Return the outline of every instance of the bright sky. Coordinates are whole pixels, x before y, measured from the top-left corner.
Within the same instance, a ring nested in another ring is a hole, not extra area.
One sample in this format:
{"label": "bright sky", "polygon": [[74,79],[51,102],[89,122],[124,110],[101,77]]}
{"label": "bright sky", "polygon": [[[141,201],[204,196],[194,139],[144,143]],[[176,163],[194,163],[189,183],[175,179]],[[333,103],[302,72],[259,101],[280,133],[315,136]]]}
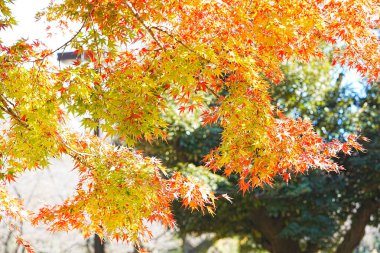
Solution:
{"label": "bright sky", "polygon": [[72,37],[68,34],[62,35],[61,31],[51,31],[59,34],[57,34],[49,38],[47,37],[47,33],[45,29],[47,25],[44,21],[36,22],[35,16],[37,12],[48,6],[50,0],[15,0],[13,5],[11,5],[12,13],[16,19],[17,23],[12,29],[8,29],[0,32],[0,37],[5,44],[10,44],[21,38],[25,38],[31,41],[38,39],[45,43],[49,48],[54,49],[60,46]]}

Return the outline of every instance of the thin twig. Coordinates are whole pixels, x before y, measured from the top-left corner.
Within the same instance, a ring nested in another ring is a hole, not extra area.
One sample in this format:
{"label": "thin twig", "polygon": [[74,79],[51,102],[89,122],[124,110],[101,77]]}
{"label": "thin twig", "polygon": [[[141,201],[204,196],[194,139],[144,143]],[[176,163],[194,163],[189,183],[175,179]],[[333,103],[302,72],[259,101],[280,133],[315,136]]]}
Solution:
{"label": "thin twig", "polygon": [[83,21],[82,25],[78,31],[74,34],[72,38],[67,41],[59,47],[52,51],[48,54],[45,55],[41,58],[36,59],[30,62],[44,61],[48,56],[49,56],[55,53],[59,50],[63,48],[65,48],[77,37],[84,27],[86,23],[87,19],[87,18]]}
{"label": "thin twig", "polygon": [[138,13],[132,5],[128,2],[126,2],[126,4],[128,8],[132,13],[135,17],[142,25],[148,32],[153,39],[158,45],[162,50],[166,51],[166,50],[161,44],[155,36],[151,28],[146,25]]}
{"label": "thin twig", "polygon": [[166,34],[184,47],[191,52],[195,54],[199,57],[205,61],[209,63],[214,63],[210,60],[201,55],[197,52],[188,46],[183,42],[177,38],[172,34],[165,30],[161,29],[162,28],[155,26],[153,26],[149,29],[155,29],[162,32]]}
{"label": "thin twig", "polygon": [[92,28],[94,33],[95,33],[94,36],[95,43],[97,52],[97,58],[98,56],[97,63],[99,68],[99,72],[100,76],[102,75],[101,58],[101,53],[99,47],[98,38],[98,34],[95,29],[94,26],[94,21],[92,17],[92,15],[90,12],[90,16]]}
{"label": "thin twig", "polygon": [[[95,155],[83,152],[80,152],[69,146],[66,141],[61,135],[57,134],[57,136],[61,143],[67,148],[71,151],[78,155],[83,156],[95,156]],[[69,154],[70,156],[70,153]]]}

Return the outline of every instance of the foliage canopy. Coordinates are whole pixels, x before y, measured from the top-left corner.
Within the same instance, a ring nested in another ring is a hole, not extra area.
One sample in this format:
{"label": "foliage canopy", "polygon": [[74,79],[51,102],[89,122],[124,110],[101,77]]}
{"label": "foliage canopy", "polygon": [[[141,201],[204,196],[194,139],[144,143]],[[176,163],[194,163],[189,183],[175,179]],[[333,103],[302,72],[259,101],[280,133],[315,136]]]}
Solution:
{"label": "foliage canopy", "polygon": [[[170,206],[173,199],[181,198],[184,205],[194,209],[213,209],[216,197],[206,186],[180,174],[167,174],[160,162],[153,158],[147,158],[131,148],[142,139],[149,141],[167,138],[165,114],[173,106],[181,111],[203,110],[202,119],[204,124],[219,123],[222,128],[220,146],[205,156],[205,165],[215,171],[224,168],[225,175],[238,174],[240,188],[244,192],[253,187],[271,184],[274,176],[279,174],[287,181],[292,173],[304,172],[310,168],[338,171],[339,167],[332,159],[339,151],[349,154],[352,148],[361,149],[354,136],[349,136],[346,144],[335,140],[326,143],[313,129],[311,122],[286,116],[271,104],[268,88],[284,79],[279,64],[289,60],[308,61],[313,58],[323,58],[322,44],[327,43],[334,46],[333,62],[353,68],[371,80],[378,79],[380,72],[380,44],[373,30],[379,26],[379,6],[376,0],[368,1],[291,1],[186,0],[180,1],[164,0],[66,0],[62,2],[54,1],[36,17],[67,31],[74,22],[81,26],[66,43],[57,49],[47,48],[42,41],[30,42],[22,38],[13,45],[0,44],[0,108],[2,123],[0,139],[1,177],[3,181],[12,181],[19,172],[47,167],[49,158],[68,154],[75,162],[75,167],[80,173],[80,181],[75,195],[60,205],[42,208],[33,221],[51,224],[51,230],[81,229],[85,235],[94,233],[119,239],[136,241],[138,236],[148,232],[144,222],[157,220],[171,226],[173,222]],[[86,54],[87,62],[76,61],[73,66],[61,68],[49,62],[49,56],[68,47],[77,48],[77,54]],[[16,23],[10,11],[11,0],[1,0],[0,30],[9,28]],[[119,136],[128,147],[117,148],[90,133],[98,127],[110,136]],[[83,118],[82,122],[88,133],[80,134],[66,124],[68,113]],[[210,105],[208,95],[213,95],[217,101]],[[11,203],[5,209],[7,214]]]}
{"label": "foliage canopy", "polygon": [[[176,205],[175,217],[182,236],[189,234],[214,233],[214,240],[226,237],[240,237],[241,252],[256,252],[260,247],[272,252],[317,252],[321,250],[328,252],[353,252],[362,240],[367,225],[378,227],[380,223],[379,150],[378,134],[379,128],[379,89],[377,85],[363,85],[364,89],[359,92],[343,82],[340,74],[334,83],[332,67],[327,61],[312,61],[307,64],[286,64],[282,68],[286,77],[282,83],[272,87],[271,92],[274,103],[281,107],[283,111],[290,115],[303,115],[311,120],[317,132],[326,139],[343,139],[347,132],[362,128],[362,134],[372,140],[365,144],[366,152],[354,152],[351,157],[341,153],[335,160],[338,164],[343,164],[345,169],[339,173],[331,173],[319,170],[310,171],[305,175],[294,175],[288,183],[283,182],[277,177],[273,187],[257,188],[243,196],[237,192],[236,183],[239,178],[234,176],[216,181],[206,173],[200,177],[206,179],[216,192],[226,192],[234,199],[232,204],[222,201],[218,201],[215,217],[191,213]],[[187,130],[191,135],[184,133],[183,127],[174,128],[174,133],[164,149],[160,146],[148,152],[152,155],[161,155],[163,161],[174,161],[178,164],[165,163],[169,166],[185,167],[180,162],[201,165],[200,161],[193,158],[192,154],[201,149],[191,140],[195,139],[211,149],[218,145],[219,139],[209,138],[222,129],[215,125],[207,127]],[[200,248],[195,248],[193,252],[201,252]],[[159,152],[162,150],[173,150],[170,152]],[[356,88],[362,84],[355,84]]]}

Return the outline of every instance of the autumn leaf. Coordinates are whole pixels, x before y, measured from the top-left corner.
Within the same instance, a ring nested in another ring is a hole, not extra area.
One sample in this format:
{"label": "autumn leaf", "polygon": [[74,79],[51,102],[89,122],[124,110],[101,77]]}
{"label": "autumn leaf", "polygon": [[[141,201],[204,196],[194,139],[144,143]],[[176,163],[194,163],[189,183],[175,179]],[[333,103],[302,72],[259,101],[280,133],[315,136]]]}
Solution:
{"label": "autumn leaf", "polygon": [[21,245],[22,246],[23,246],[27,253],[34,253],[36,252],[30,244],[30,243],[21,237],[17,236],[16,239],[17,244]]}

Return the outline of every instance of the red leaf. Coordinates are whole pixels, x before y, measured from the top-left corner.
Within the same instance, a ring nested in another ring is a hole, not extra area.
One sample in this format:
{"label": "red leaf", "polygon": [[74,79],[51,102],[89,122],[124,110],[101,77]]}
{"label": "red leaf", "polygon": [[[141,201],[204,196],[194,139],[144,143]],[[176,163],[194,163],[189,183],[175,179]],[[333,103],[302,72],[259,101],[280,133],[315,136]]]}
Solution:
{"label": "red leaf", "polygon": [[17,235],[16,240],[17,244],[22,245],[25,249],[27,252],[28,253],[35,253],[35,251],[28,241],[27,241],[22,238],[18,236]]}
{"label": "red leaf", "polygon": [[183,113],[184,112],[186,108],[183,106],[179,107],[180,114],[181,113]]}

